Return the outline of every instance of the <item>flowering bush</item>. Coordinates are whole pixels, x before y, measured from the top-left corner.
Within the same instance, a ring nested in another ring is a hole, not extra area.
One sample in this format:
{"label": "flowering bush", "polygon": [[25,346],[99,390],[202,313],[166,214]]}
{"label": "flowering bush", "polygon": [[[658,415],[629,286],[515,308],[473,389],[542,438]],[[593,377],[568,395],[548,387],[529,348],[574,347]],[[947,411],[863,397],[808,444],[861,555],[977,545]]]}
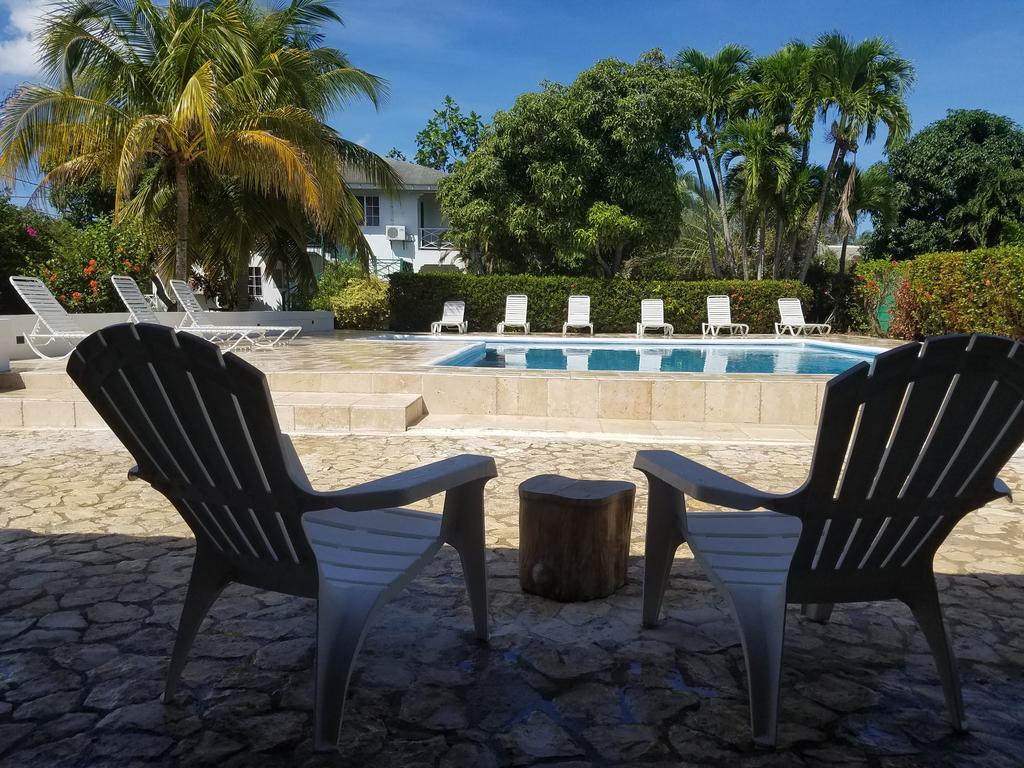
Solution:
{"label": "flowering bush", "polygon": [[71,312],[121,312],[125,309],[116,294],[110,281],[112,275],[125,275],[135,278],[144,292],[152,276],[152,263],[149,239],[139,227],[131,225],[114,227],[107,219],[100,219],[72,237],[48,259],[37,266],[35,272],[47,285],[60,302]]}
{"label": "flowering bush", "polygon": [[0,195],[0,314],[21,313],[27,310],[8,282],[8,276],[17,274],[36,275],[38,266],[61,249],[68,238],[74,236],[75,231],[63,222],[51,219],[36,211],[14,205],[6,198]]}
{"label": "flowering bush", "polygon": [[1024,338],[1024,246],[1000,246],[972,251],[925,254],[905,263],[906,291],[897,293],[897,304],[894,322],[894,333],[906,338],[962,332],[984,332],[1020,339]]}

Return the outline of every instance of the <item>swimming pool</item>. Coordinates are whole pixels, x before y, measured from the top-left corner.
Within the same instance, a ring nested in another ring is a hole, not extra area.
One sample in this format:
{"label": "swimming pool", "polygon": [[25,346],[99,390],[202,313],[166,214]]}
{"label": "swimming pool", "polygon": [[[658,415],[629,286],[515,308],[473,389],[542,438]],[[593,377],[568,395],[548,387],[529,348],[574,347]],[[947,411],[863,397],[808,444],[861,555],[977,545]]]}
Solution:
{"label": "swimming pool", "polygon": [[488,342],[474,345],[435,363],[444,366],[530,370],[669,372],[717,374],[813,374],[836,375],[863,361],[871,362],[876,352],[860,348],[813,342],[777,343],[687,343],[654,345],[621,343],[560,343],[542,344],[531,341],[527,343]]}

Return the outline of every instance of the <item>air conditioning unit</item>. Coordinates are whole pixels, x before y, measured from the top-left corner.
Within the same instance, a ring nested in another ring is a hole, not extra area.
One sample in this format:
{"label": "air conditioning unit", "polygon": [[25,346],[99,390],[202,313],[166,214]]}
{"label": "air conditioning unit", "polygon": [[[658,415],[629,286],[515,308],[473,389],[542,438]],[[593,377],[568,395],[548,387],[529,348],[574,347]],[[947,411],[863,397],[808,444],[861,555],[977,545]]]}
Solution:
{"label": "air conditioning unit", "polygon": [[396,240],[403,241],[406,239],[406,227],[401,225],[388,225],[386,228],[386,236],[389,240],[396,241]]}

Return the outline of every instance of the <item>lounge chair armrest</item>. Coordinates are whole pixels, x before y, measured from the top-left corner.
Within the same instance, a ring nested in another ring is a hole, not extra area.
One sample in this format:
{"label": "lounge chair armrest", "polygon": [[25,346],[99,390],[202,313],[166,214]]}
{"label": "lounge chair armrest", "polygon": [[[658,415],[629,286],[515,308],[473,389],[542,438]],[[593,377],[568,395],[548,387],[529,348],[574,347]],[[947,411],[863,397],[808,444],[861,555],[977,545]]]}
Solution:
{"label": "lounge chair armrest", "polygon": [[490,480],[498,475],[493,457],[463,454],[335,492],[321,493],[306,488],[306,509],[334,507],[350,511],[358,511],[403,506],[474,482]]}
{"label": "lounge chair armrest", "polygon": [[761,507],[773,509],[775,501],[785,497],[781,495],[764,492],[671,451],[659,450],[637,451],[634,467],[660,480],[690,496],[703,502],[741,510],[749,510]]}

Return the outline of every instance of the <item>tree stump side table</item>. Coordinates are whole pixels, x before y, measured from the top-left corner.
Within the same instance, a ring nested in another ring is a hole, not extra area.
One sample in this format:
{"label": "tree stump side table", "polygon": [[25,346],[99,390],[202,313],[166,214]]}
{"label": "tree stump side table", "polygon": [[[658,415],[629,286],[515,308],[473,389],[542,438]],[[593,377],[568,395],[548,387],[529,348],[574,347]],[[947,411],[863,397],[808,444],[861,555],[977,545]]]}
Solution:
{"label": "tree stump side table", "polygon": [[635,489],[635,485],[625,481],[581,480],[554,475],[541,475],[526,480],[519,486],[520,508],[520,582],[525,592],[564,602],[592,600],[610,595],[625,584]]}

